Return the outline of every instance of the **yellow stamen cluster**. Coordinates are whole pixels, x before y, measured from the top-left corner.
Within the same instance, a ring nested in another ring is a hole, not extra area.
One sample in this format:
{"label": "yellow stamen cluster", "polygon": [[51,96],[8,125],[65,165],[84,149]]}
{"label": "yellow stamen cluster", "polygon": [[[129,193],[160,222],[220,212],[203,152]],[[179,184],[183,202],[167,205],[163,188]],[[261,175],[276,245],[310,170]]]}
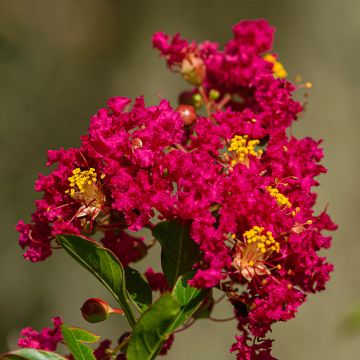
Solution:
{"label": "yellow stamen cluster", "polygon": [[73,170],[73,176],[72,176],[68,178],[70,189],[69,189],[64,192],[70,194],[71,197],[74,197],[76,193],[85,193],[85,188],[97,182],[97,175],[94,168],[90,168],[89,170],[83,170],[82,172],[80,168],[77,168]]}
{"label": "yellow stamen cluster", "polygon": [[231,165],[233,166],[238,163],[247,163],[249,155],[256,156],[260,156],[264,151],[260,149],[255,151],[256,146],[261,142],[258,140],[248,140],[248,135],[241,136],[236,134],[230,141],[230,147],[227,149],[235,154],[235,158],[231,160]]}
{"label": "yellow stamen cluster", "polygon": [[[250,230],[246,231],[243,235],[248,245],[252,244],[256,245],[257,250],[264,254],[274,252],[274,251],[278,253],[280,250],[280,244],[274,239],[271,231],[264,232],[264,228],[257,226],[253,226]],[[249,263],[250,266],[254,266],[253,262],[251,261],[252,265]]]}
{"label": "yellow stamen cluster", "polygon": [[270,186],[269,185],[266,189],[267,192],[276,200],[277,204],[281,207],[286,207],[290,208],[292,205],[288,198],[286,196],[279,192],[279,190]]}
{"label": "yellow stamen cluster", "polygon": [[284,67],[282,63],[278,61],[277,60],[275,56],[271,54],[268,54],[263,57],[265,61],[269,62],[273,64],[273,70],[272,68],[275,77],[281,79],[286,78],[287,74],[287,72]]}

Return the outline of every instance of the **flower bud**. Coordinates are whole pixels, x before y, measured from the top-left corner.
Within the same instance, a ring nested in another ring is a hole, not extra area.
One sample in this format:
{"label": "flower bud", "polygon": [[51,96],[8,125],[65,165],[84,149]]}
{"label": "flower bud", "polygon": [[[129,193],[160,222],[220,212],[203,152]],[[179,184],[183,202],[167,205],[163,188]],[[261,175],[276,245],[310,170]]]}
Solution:
{"label": "flower bud", "polygon": [[202,98],[200,94],[198,93],[197,93],[193,95],[193,99],[192,100],[195,108],[199,108],[201,107],[203,102],[202,103]]}
{"label": "flower bud", "polygon": [[101,322],[107,319],[110,315],[110,314],[114,312],[123,314],[123,311],[119,309],[112,309],[109,304],[105,301],[101,299],[95,298],[91,298],[86,300],[81,309],[82,314],[85,320],[91,323],[96,323]]}
{"label": "flower bud", "polygon": [[205,77],[206,72],[206,68],[204,63],[202,59],[194,54],[192,53],[191,53],[186,56],[182,62],[181,67],[181,72],[186,81],[187,81],[193,85],[197,86],[201,85]]}
{"label": "flower bud", "polygon": [[137,149],[142,148],[142,142],[140,138],[135,138],[131,140],[131,145],[134,150]]}
{"label": "flower bud", "polygon": [[211,89],[209,93],[209,98],[212,100],[216,100],[220,97],[220,93],[219,91],[215,89]]}
{"label": "flower bud", "polygon": [[190,105],[180,105],[176,110],[180,115],[185,125],[188,126],[194,124],[197,118],[197,116],[194,107]]}

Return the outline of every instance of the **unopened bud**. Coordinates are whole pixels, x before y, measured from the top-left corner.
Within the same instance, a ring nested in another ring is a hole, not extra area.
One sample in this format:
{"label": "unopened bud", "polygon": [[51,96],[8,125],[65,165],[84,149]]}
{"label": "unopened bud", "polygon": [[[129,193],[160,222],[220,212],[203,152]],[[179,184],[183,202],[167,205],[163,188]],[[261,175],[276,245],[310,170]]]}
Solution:
{"label": "unopened bud", "polygon": [[140,138],[135,138],[131,140],[131,145],[134,150],[137,149],[142,148],[142,142]]}
{"label": "unopened bud", "polygon": [[211,89],[209,93],[209,98],[213,100],[217,100],[220,96],[220,92],[219,91],[215,89]]}
{"label": "unopened bud", "polygon": [[184,123],[184,125],[188,126],[194,124],[197,118],[197,116],[194,107],[190,105],[180,105],[176,110],[180,115]]}
{"label": "unopened bud", "polygon": [[195,108],[200,108],[202,105],[202,98],[200,94],[198,93],[197,93],[193,95],[193,99],[192,101],[194,105]]}
{"label": "unopened bud", "polygon": [[186,56],[182,62],[181,67],[181,72],[186,81],[187,81],[193,85],[197,86],[201,85],[205,77],[206,73],[206,68],[204,63],[202,59],[194,54],[191,53]]}
{"label": "unopened bud", "polygon": [[87,299],[81,308],[81,312],[85,320],[91,323],[96,323],[101,322],[105,320],[109,317],[111,313],[118,313],[122,315],[123,311],[119,309],[115,309],[111,308],[109,304],[105,301],[101,299],[95,298]]}

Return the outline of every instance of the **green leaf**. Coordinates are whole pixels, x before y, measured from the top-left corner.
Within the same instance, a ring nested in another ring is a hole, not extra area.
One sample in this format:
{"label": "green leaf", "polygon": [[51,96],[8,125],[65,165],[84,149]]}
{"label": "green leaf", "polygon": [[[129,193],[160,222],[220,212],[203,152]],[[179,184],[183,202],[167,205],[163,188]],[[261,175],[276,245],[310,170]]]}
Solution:
{"label": "green leaf", "polygon": [[169,331],[173,323],[177,317],[180,311],[180,307],[178,301],[172,297],[170,293],[165,293],[141,316],[133,330],[133,333],[129,342],[126,354],[128,360],[150,360],[155,359],[169,335]]}
{"label": "green leaf", "polygon": [[24,348],[19,350],[18,350],[1,355],[0,358],[2,360],[67,360],[67,359],[60,355],[53,352],[46,351],[42,350],[38,350],[30,348]]}
{"label": "green leaf", "polygon": [[85,343],[94,343],[98,341],[100,337],[80,328],[72,327],[68,327],[67,325],[63,324],[61,328],[64,341],[70,350],[72,354],[76,360],[96,360],[92,349],[83,344]]}
{"label": "green leaf", "polygon": [[126,288],[130,296],[134,303],[139,309],[141,312],[145,311],[152,302],[152,292],[150,287],[148,283],[142,275],[136,270],[130,267],[125,267]]}
{"label": "green leaf", "polygon": [[170,222],[161,222],[156,225],[153,230],[153,236],[158,240],[162,247],[161,259],[163,271],[170,286],[173,287],[178,277],[183,274],[191,270],[194,263],[199,260],[199,250],[197,244],[190,238],[188,226],[180,224],[174,221]]}
{"label": "green leaf", "polygon": [[209,292],[209,290],[205,289],[198,289],[193,287],[188,284],[188,280],[192,279],[194,275],[194,271],[193,271],[179,277],[179,278],[174,287],[172,292],[172,296],[177,299],[180,305],[180,311],[177,317],[174,321],[170,329],[170,333],[180,326],[187,320],[191,317],[200,306],[202,302]]}
{"label": "green leaf", "polygon": [[126,290],[125,276],[124,269],[119,261],[113,253],[99,244],[97,242],[73,235],[61,235],[56,237],[64,249],[79,263],[90,272],[105,286],[118,302],[123,310],[131,327],[134,327],[136,320],[129,305],[130,297]]}

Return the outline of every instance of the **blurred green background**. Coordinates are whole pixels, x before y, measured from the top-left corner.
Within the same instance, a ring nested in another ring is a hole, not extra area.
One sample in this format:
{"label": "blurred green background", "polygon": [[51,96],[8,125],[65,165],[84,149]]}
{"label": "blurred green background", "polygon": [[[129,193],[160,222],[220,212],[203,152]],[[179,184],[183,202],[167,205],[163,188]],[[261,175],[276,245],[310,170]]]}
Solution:
{"label": "blurred green background", "polygon": [[[187,87],[181,79],[166,70],[164,62],[151,47],[150,37],[154,31],[180,32],[183,36],[200,41],[210,38],[223,44],[231,35],[231,26],[242,19],[267,18],[277,29],[275,47],[291,77],[301,73],[304,80],[314,84],[305,116],[293,127],[296,135],[323,138],[326,157],[324,163],[329,169],[328,174],[320,178],[321,183],[318,210],[330,203],[329,212],[340,226],[335,236],[333,246],[327,254],[336,267],[326,292],[313,296],[300,310],[295,320],[274,326],[274,355],[282,360],[359,359],[360,334],[348,336],[341,331],[341,323],[348,312],[360,302],[359,180],[360,80],[359,64],[360,50],[360,2],[356,0],[293,1],[189,0],[146,1],[66,0],[0,0],[0,74],[1,220],[0,278],[0,352],[14,347],[21,328],[29,325],[40,328],[48,325],[52,316],[59,314],[67,321],[103,335],[119,334],[126,328],[123,319],[113,318],[104,325],[85,324],[78,309],[87,297],[101,297],[110,300],[103,288],[60,250],[44,263],[32,264],[23,260],[14,226],[20,217],[27,221],[37,195],[32,188],[38,172],[45,170],[46,149],[79,146],[79,136],[86,131],[89,118],[111,95],[133,96],[144,94],[149,105],[157,101],[157,93],[169,98],[174,106],[179,91]],[[191,359],[221,360],[235,358],[228,351],[236,333],[236,322],[216,323],[203,320],[177,336],[168,360]],[[218,317],[228,317],[231,309],[223,304],[214,314]],[[154,249],[149,262],[156,262],[159,251]]]}

